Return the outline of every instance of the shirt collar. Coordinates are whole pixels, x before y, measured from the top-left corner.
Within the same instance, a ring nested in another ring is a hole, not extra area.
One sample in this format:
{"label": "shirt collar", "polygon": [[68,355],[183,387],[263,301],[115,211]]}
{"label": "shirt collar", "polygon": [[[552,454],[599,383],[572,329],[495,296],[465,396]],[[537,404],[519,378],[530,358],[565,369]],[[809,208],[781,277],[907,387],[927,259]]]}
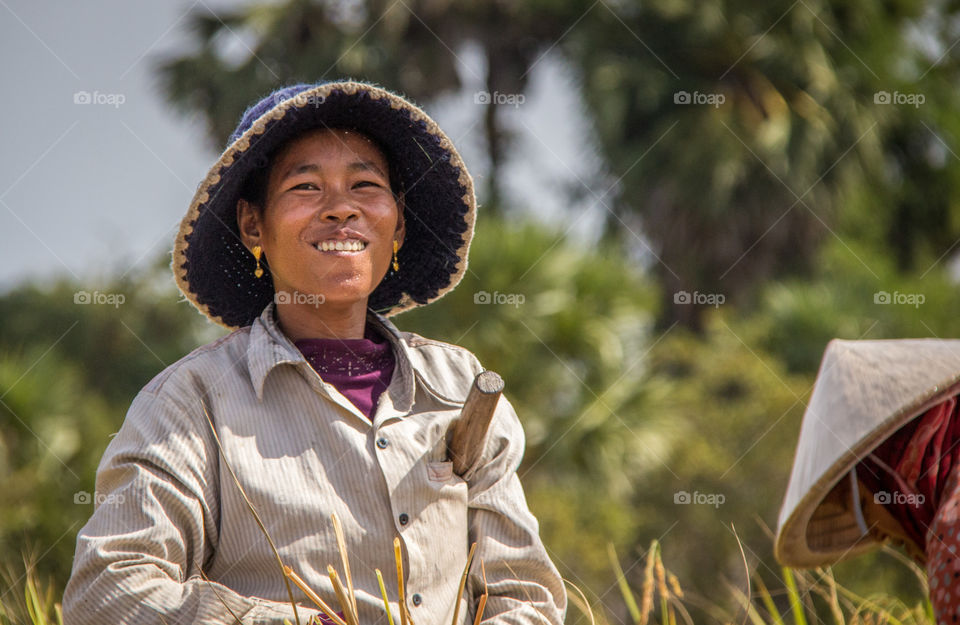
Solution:
{"label": "shirt collar", "polygon": [[[247,363],[250,377],[258,399],[262,400],[266,377],[277,365],[286,364],[310,367],[302,353],[282,331],[277,323],[275,315],[275,302],[270,302],[251,326],[247,355]],[[395,358],[394,378],[388,388],[394,409],[399,413],[406,414],[412,408],[414,396],[415,376],[408,346],[397,327],[384,316],[368,309],[367,314],[367,321],[383,335],[391,344]]]}

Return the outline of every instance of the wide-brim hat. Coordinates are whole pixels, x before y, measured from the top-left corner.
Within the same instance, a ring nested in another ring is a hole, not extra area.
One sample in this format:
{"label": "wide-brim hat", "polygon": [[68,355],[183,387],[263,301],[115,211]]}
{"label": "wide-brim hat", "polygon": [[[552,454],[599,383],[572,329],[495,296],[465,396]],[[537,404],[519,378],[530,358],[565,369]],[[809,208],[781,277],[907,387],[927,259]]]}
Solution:
{"label": "wide-brim hat", "polygon": [[876,537],[863,531],[856,517],[856,508],[846,493],[853,492],[846,477],[858,463],[901,427],[933,406],[960,392],[960,340],[919,339],[857,341],[833,340],[828,344],[803,421],[791,475],[779,519],[775,548],[775,556],[784,565],[801,568],[809,568],[833,563],[872,549],[880,544]]}
{"label": "wide-brim hat", "polygon": [[275,296],[269,270],[259,279],[254,276],[256,261],[241,239],[236,219],[236,207],[244,181],[250,173],[266,164],[268,156],[284,143],[308,130],[319,128],[349,128],[363,133],[379,144],[398,179],[390,182],[404,194],[405,241],[398,254],[399,272],[389,271],[368,299],[368,308],[388,316],[434,301],[457,286],[467,268],[467,256],[475,222],[476,204],[472,179],[452,142],[425,112],[405,98],[369,84],[351,81],[292,86],[277,90],[247,110],[221,156],[199,186],[176,236],[172,266],[179,289],[210,320],[234,330],[251,324]]}

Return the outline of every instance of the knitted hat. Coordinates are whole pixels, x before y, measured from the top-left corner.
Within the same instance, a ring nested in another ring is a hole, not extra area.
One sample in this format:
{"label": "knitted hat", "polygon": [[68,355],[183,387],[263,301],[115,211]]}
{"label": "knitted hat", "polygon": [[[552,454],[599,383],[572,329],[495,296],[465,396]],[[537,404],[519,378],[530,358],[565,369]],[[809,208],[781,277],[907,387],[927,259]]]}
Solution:
{"label": "knitted hat", "polygon": [[804,416],[790,480],[780,514],[775,549],[777,560],[788,566],[808,568],[830,564],[877,547],[877,537],[863,530],[864,522],[856,517],[862,505],[857,491],[850,484],[851,469],[899,429],[931,407],[960,392],[960,340],[920,339],[831,341],[826,349],[811,398]]}
{"label": "knitted hat", "polygon": [[242,242],[236,219],[237,203],[247,175],[265,166],[277,147],[313,128],[345,128],[362,132],[382,147],[395,179],[390,184],[404,192],[405,241],[398,254],[401,271],[388,272],[369,297],[368,308],[388,316],[435,301],[456,286],[464,274],[475,221],[476,205],[472,179],[451,141],[430,117],[415,105],[400,96],[368,84],[351,81],[289,86],[274,92],[246,110],[227,147],[199,186],[177,234],[171,265],[180,291],[209,319],[232,330],[249,325],[275,297],[269,270],[259,279],[254,276],[256,260]]}

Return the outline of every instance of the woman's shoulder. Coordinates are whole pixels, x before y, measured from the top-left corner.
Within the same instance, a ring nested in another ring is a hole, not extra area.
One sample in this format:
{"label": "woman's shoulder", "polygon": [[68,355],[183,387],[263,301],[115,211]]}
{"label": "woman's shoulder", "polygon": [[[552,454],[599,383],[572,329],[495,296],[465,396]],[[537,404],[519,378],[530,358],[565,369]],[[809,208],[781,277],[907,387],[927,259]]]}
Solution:
{"label": "woman's shoulder", "polygon": [[182,391],[184,386],[198,386],[204,378],[214,375],[222,377],[228,371],[243,362],[249,342],[250,327],[245,327],[198,347],[175,362],[167,366],[143,387],[142,393],[157,394],[171,389],[166,387],[175,386],[177,391]]}
{"label": "woman's shoulder", "polygon": [[484,370],[478,358],[469,350],[461,346],[427,338],[413,332],[400,332],[409,349],[411,364],[420,377],[438,394],[447,399],[459,402],[463,401],[477,374]]}

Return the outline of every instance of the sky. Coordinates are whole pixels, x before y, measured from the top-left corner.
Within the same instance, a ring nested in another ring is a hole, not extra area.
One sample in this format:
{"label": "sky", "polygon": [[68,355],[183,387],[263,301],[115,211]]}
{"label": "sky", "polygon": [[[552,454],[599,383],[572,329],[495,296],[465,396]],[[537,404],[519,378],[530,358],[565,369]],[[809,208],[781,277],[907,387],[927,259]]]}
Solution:
{"label": "sky", "polygon": [[[205,136],[202,121],[174,111],[161,95],[156,67],[162,59],[191,50],[187,19],[191,11],[215,11],[248,4],[237,0],[172,0],[160,2],[0,0],[0,79],[5,89],[0,104],[4,140],[0,146],[0,231],[4,247],[0,269],[0,293],[28,281],[41,282],[67,276],[93,288],[110,277],[134,272],[171,251],[175,233],[197,187],[223,146],[213,146]],[[600,179],[569,77],[558,59],[547,56],[531,74],[530,90],[520,106],[506,106],[506,123],[521,137],[504,172],[505,192],[515,205],[562,231],[569,229],[589,238],[598,231],[601,189],[585,195],[582,206],[566,206],[563,189],[571,183],[589,188]],[[481,187],[484,170],[482,127],[475,123],[482,111],[475,101],[484,73],[482,56],[468,46],[455,52],[464,90],[424,106],[453,139]],[[246,44],[238,39],[224,48],[242,56]]]}

